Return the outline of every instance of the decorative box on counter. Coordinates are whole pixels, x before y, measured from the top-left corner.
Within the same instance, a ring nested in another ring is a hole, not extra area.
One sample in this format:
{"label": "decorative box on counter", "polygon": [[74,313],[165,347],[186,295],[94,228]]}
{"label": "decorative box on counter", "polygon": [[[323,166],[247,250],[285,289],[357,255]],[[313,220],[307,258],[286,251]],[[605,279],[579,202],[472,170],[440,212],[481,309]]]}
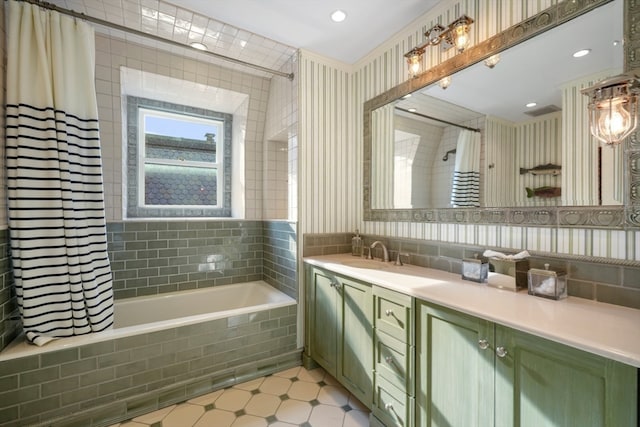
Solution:
{"label": "decorative box on counter", "polygon": [[490,270],[488,276],[488,285],[495,287],[514,291],[527,288],[527,273],[529,269],[529,259],[505,259],[489,258]]}
{"label": "decorative box on counter", "polygon": [[557,300],[567,297],[567,286],[566,273],[562,271],[555,271],[549,270],[549,264],[544,264],[545,269],[530,269],[528,272],[528,292],[529,294],[546,298]]}
{"label": "decorative box on counter", "polygon": [[462,279],[467,280],[474,281],[480,283],[486,282],[488,275],[489,265],[487,261],[482,259],[478,259],[476,254],[474,258],[467,258],[463,259],[462,270]]}

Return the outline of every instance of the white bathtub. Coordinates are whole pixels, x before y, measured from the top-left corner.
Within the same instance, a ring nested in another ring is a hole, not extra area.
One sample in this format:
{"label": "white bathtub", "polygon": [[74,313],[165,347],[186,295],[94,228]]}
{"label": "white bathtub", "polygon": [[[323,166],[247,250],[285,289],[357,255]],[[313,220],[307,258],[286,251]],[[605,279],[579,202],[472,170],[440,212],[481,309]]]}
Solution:
{"label": "white bathtub", "polygon": [[21,357],[88,344],[115,339],[224,318],[244,314],[255,313],[265,310],[296,304],[296,300],[262,281],[257,281],[186,291],[182,291],[151,296],[130,298],[116,301],[114,311],[115,323],[114,328],[103,332],[55,340],[42,347],[28,344],[22,335],[0,353],[0,362]]}

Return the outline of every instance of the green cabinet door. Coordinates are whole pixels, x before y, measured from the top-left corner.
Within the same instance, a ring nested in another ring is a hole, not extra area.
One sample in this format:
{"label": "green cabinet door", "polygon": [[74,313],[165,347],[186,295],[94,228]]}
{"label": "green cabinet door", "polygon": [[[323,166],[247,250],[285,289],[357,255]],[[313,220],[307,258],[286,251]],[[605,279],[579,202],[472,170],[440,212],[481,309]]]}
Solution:
{"label": "green cabinet door", "polygon": [[495,418],[497,427],[603,427],[607,426],[626,427],[637,426],[637,369],[599,356],[504,327],[496,324],[496,413]]}
{"label": "green cabinet door", "polygon": [[493,415],[494,411],[493,399],[494,393],[494,355],[491,349],[494,337],[494,326],[490,322],[447,309],[420,303],[418,311],[416,357],[417,378],[416,382],[417,424],[422,427],[493,427],[494,423]]}
{"label": "green cabinet door", "polygon": [[335,377],[337,373],[337,358],[339,317],[337,313],[339,293],[338,288],[339,284],[335,278],[318,269],[310,268],[307,275],[308,283],[307,289],[308,311],[308,347],[309,355],[328,372]]}
{"label": "green cabinet door", "polygon": [[351,280],[340,278],[341,290],[341,327],[339,331],[339,346],[338,350],[339,358],[337,380],[343,384],[366,406],[371,407],[373,399],[373,366],[374,362],[373,343],[373,296],[371,286]]}

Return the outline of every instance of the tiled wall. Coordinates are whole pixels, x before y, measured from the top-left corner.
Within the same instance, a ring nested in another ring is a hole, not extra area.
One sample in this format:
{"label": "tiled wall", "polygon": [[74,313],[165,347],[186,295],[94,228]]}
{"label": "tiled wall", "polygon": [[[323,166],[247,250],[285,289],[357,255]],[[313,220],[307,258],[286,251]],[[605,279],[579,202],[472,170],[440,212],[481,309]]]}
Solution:
{"label": "tiled wall", "polygon": [[248,117],[245,131],[244,152],[244,181],[245,200],[244,219],[262,219],[262,181],[263,137],[270,80],[266,78],[228,69],[206,62],[206,56],[202,55],[198,59],[178,53],[170,53],[159,48],[148,47],[126,40],[100,34],[96,34],[96,85],[100,122],[100,132],[102,147],[106,213],[108,221],[122,221],[122,128],[123,124],[121,98],[120,66],[196,83],[218,87],[249,95]]}
{"label": "tiled wall", "polygon": [[116,298],[123,298],[234,283],[263,280],[263,227],[261,221],[239,221],[233,220],[205,221],[192,220],[190,221],[155,221],[111,222],[107,226],[109,248],[112,270],[114,274],[114,290]]}
{"label": "tiled wall", "polygon": [[297,299],[298,295],[297,268],[297,224],[293,222],[277,221],[264,221],[264,236],[263,253],[264,257],[263,266],[263,279],[276,288],[290,296]]}
{"label": "tiled wall", "polygon": [[245,314],[177,328],[66,349],[0,362],[0,426],[11,427],[31,425],[59,427],[70,426],[108,425],[221,388],[300,364],[300,355],[296,348],[296,319],[297,307],[293,305],[250,314]]}
{"label": "tiled wall", "polygon": [[10,250],[7,230],[0,230],[0,349],[4,348],[9,343],[17,336],[21,329],[15,293],[13,286],[13,279],[12,270],[10,264]]}
{"label": "tiled wall", "polygon": [[[530,259],[530,268],[544,268],[545,263],[550,264],[550,270],[561,270],[567,272],[569,294],[573,296],[640,309],[640,267],[627,266],[609,262],[605,259],[598,261],[587,262],[576,258],[561,257],[543,253],[533,253]],[[476,254],[480,255],[487,249],[499,250],[509,253],[516,253],[501,248],[423,240],[372,235],[365,235],[363,239],[363,245],[369,245],[379,239],[389,248],[391,260],[395,260],[398,252],[409,254],[408,264],[437,269],[461,274],[462,258],[472,258]],[[336,233],[334,234],[314,234],[304,235],[303,256],[317,256],[351,252],[351,240],[353,233]],[[378,259],[382,255],[379,248],[373,253]]]}

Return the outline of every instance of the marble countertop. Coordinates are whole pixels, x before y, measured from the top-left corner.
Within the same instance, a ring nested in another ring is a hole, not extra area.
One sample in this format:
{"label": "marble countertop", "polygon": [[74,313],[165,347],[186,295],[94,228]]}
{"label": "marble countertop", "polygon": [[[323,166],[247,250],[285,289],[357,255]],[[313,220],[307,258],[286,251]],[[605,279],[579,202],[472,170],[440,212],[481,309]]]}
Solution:
{"label": "marble countertop", "polygon": [[412,296],[420,299],[501,324],[506,326],[640,368],[640,310],[573,297],[555,301],[529,295],[526,291],[512,292],[461,279],[460,275],[411,265],[397,266],[377,260],[367,260],[347,254],[305,257],[303,262]]}

